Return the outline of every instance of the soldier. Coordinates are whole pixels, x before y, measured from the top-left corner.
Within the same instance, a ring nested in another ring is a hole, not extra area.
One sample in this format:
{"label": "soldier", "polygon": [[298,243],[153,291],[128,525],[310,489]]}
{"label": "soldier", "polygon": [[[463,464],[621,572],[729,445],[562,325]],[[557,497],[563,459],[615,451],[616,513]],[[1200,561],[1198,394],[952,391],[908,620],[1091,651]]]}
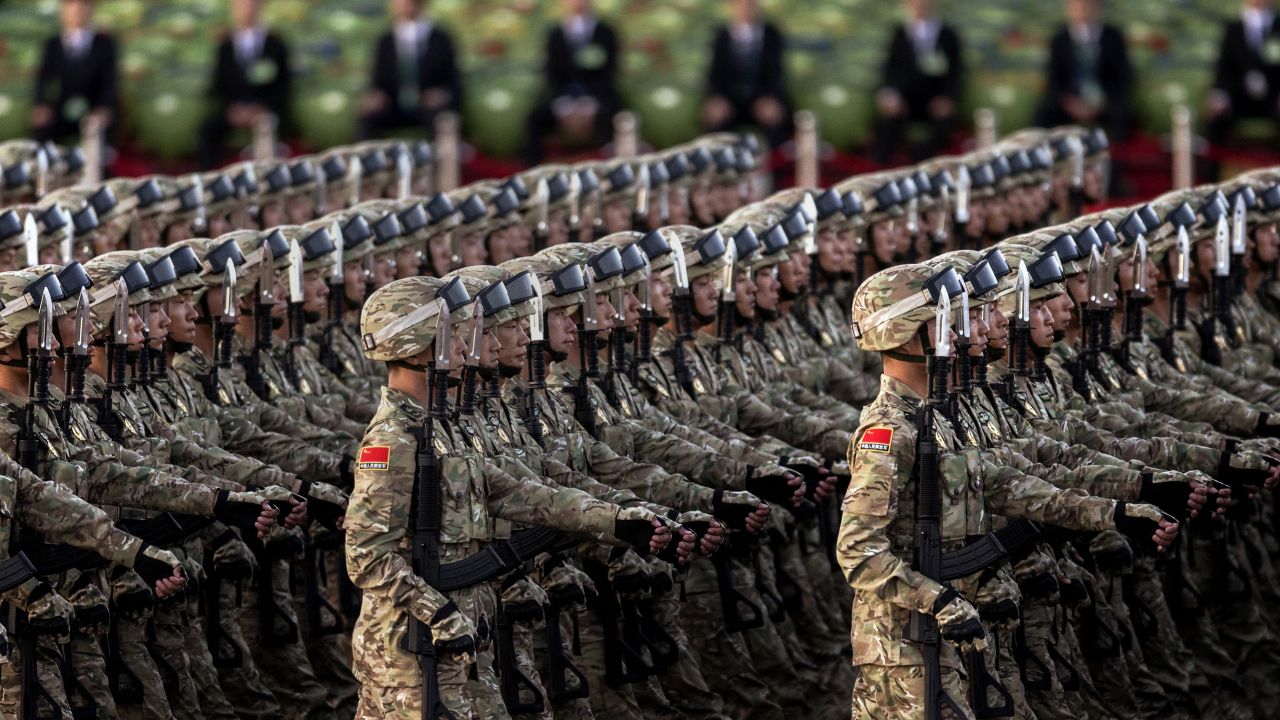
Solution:
{"label": "soldier", "polygon": [[[853,303],[854,334],[863,350],[885,353],[881,394],[865,413],[848,454],[853,478],[845,496],[837,553],[847,581],[855,590],[853,610],[853,662],[859,669],[853,692],[854,710],[868,717],[914,717],[941,700],[944,716],[973,717],[964,699],[951,642],[965,650],[986,646],[985,630],[967,596],[975,589],[970,579],[959,583],[962,593],[910,567],[902,559],[916,540],[912,529],[919,521],[900,502],[918,500],[917,441],[920,432],[936,433],[940,450],[937,480],[959,489],[944,501],[942,548],[949,548],[987,522],[985,512],[997,511],[1007,516],[1027,515],[1046,521],[1095,530],[1118,529],[1138,542],[1161,548],[1172,542],[1178,528],[1151,505],[1104,500],[1076,491],[1065,491],[995,464],[973,449],[960,446],[947,419],[934,415],[934,428],[917,426],[916,411],[930,390],[921,362],[937,348],[949,351],[952,335],[948,328],[937,330],[931,287],[939,298],[950,290],[926,281],[947,277],[920,266],[906,266],[877,273],[860,288]],[[911,612],[932,617],[949,643],[929,660],[929,648],[902,634]]]}
{"label": "soldier", "polygon": [[[449,490],[443,498],[463,497],[465,505],[455,507],[451,499],[440,510],[439,561],[462,560],[491,541],[489,516],[599,534],[655,553],[667,543],[671,531],[647,509],[619,507],[593,499],[580,491],[552,488],[512,478],[471,452],[428,399],[428,382],[437,383],[437,374],[461,363],[466,343],[443,340],[432,352],[438,333],[448,338],[455,318],[465,318],[470,299],[461,283],[409,277],[375,293],[361,316],[369,357],[391,363],[383,403],[364,440],[347,525],[347,559],[353,580],[365,593],[361,616],[354,635],[355,672],[362,684],[360,714],[381,717],[416,717],[423,712],[424,670],[398,643],[407,632],[405,614],[430,628],[426,641],[435,643],[441,655],[437,665],[438,695],[429,699],[465,716],[478,710],[492,717],[507,717],[493,675],[488,629],[495,606],[491,588],[482,584],[444,594],[415,572],[399,542],[406,534],[432,530],[411,526],[407,501],[422,483],[447,482],[462,495]],[[426,477],[415,468],[420,442],[413,431],[425,421],[440,424],[434,434],[443,467],[438,477]],[[471,678],[466,665],[476,662]]]}

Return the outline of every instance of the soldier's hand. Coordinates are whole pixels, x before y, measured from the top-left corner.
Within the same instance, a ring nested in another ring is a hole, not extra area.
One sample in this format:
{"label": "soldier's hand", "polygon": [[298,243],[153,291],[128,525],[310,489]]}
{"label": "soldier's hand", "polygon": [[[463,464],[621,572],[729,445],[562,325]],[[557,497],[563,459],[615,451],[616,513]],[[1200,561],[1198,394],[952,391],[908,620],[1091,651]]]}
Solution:
{"label": "soldier's hand", "polygon": [[429,623],[434,644],[439,652],[459,656],[460,660],[470,663],[475,661],[475,654],[477,631],[473,622],[464,614],[451,599],[433,615]]}
{"label": "soldier's hand", "polygon": [[180,562],[173,553],[144,542],[135,556],[132,568],[153,588],[157,599],[163,599],[181,590],[186,581]]}
{"label": "soldier's hand", "polygon": [[1162,511],[1180,519],[1189,516],[1194,518],[1208,497],[1207,491],[1202,484],[1189,479],[1185,475],[1175,472],[1147,472],[1142,473],[1139,500],[1155,505]]}
{"label": "soldier's hand", "polygon": [[74,609],[70,602],[60,595],[47,582],[40,582],[28,596],[26,610],[31,630],[37,635],[54,636],[59,643],[69,642],[74,616]]}
{"label": "soldier's hand", "polygon": [[933,606],[933,613],[939,625],[940,633],[945,639],[954,644],[963,652],[970,651],[980,651],[986,648],[986,631],[981,621],[978,611],[964,598],[951,588],[946,588],[937,598]]}
{"label": "soldier's hand", "polygon": [[746,482],[746,490],[756,495],[765,501],[792,508],[801,506],[805,500],[806,487],[802,476],[792,470],[770,470],[766,468],[748,478]]}
{"label": "soldier's hand", "polygon": [[703,555],[710,556],[719,549],[723,542],[725,528],[711,515],[697,511],[689,511],[678,515],[677,520],[682,526],[695,532],[698,537],[698,549]]}
{"label": "soldier's hand", "polygon": [[547,592],[527,577],[514,574],[503,585],[501,596],[503,610],[513,622],[532,623],[542,620],[544,616],[543,609],[550,601]]}
{"label": "soldier's hand", "polygon": [[1117,502],[1113,518],[1116,529],[1140,547],[1152,553],[1163,552],[1176,538],[1179,526],[1175,519],[1150,504]]}
{"label": "soldier's hand", "polygon": [[724,522],[730,529],[745,530],[750,533],[757,533],[766,526],[770,512],[770,506],[752,493],[743,491],[725,491],[717,490],[713,497],[713,511],[716,517]]}
{"label": "soldier's hand", "polygon": [[307,499],[310,517],[331,530],[340,530],[348,501],[348,495],[335,486],[325,483],[303,481],[300,493]]}
{"label": "soldier's hand", "polygon": [[659,553],[671,539],[671,529],[661,519],[647,509],[639,507],[621,508],[615,518],[614,537],[632,547],[641,553]]}
{"label": "soldier's hand", "polygon": [[593,598],[598,594],[594,584],[586,573],[566,562],[560,562],[546,574],[544,582],[549,598],[561,606],[577,603],[583,603],[589,598]]}
{"label": "soldier's hand", "polygon": [[678,522],[671,525],[672,533],[672,540],[660,552],[656,553],[656,557],[667,563],[683,565],[687,563],[689,557],[697,543],[697,532],[683,526]]}
{"label": "soldier's hand", "polygon": [[226,524],[240,529],[245,532],[253,532],[260,539],[264,538],[275,524],[278,513],[277,509],[270,505],[263,496],[255,492],[231,492],[224,490],[218,492],[213,512],[214,517]]}

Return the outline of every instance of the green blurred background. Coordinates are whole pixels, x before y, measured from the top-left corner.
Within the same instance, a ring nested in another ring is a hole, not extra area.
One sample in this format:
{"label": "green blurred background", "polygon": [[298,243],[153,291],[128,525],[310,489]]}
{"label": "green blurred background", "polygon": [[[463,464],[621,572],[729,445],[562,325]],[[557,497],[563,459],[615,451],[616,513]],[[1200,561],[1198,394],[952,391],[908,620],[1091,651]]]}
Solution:
{"label": "green blurred background", "polygon": [[[228,22],[224,0],[99,0],[97,26],[112,30],[121,42],[122,128],[127,143],[163,161],[193,154],[215,45]],[[900,17],[894,0],[763,0],[764,11],[789,35],[787,66],[795,106],[816,111],[824,140],[846,151],[869,139],[872,97],[890,25]],[[501,158],[519,153],[524,117],[539,94],[542,38],[560,10],[556,0],[431,0],[428,11],[451,30],[461,49],[466,87],[464,134],[483,153]],[[696,136],[703,80],[713,28],[724,16],[725,4],[711,0],[599,0],[599,12],[612,20],[624,40],[622,90],[629,105],[639,113],[644,140],[664,147]],[[295,72],[295,119],[303,146],[313,150],[353,139],[357,96],[365,84],[375,40],[388,24],[383,0],[267,0],[264,17],[289,40]],[[1108,3],[1109,20],[1126,31],[1139,80],[1136,100],[1142,128],[1151,133],[1167,132],[1170,102],[1188,102],[1197,108],[1211,78],[1223,18],[1238,13],[1238,4],[1229,0],[1126,0]],[[941,0],[941,13],[961,31],[970,70],[966,106],[996,108],[1002,133],[1028,124],[1039,97],[1048,39],[1062,18],[1059,0]],[[56,30],[58,0],[11,0],[0,4],[0,139],[25,134],[31,85],[43,39]]]}

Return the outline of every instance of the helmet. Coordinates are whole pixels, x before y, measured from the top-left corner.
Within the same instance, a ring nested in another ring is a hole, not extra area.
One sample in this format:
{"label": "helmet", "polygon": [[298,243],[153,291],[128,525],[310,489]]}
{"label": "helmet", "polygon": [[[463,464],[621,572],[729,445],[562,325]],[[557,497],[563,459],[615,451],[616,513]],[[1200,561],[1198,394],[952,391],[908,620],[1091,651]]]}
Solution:
{"label": "helmet", "polygon": [[[7,316],[0,310],[0,348],[6,347],[17,341],[27,325],[37,321],[39,314],[39,300],[33,297],[26,308],[14,311]],[[9,305],[25,295],[28,287],[40,277],[34,273],[23,271],[0,272],[0,303]]]}
{"label": "helmet", "polygon": [[[456,324],[471,318],[470,296],[461,281],[452,282],[441,279],[417,276],[393,281],[375,291],[365,304],[361,312],[361,335],[366,356],[371,360],[388,361],[403,360],[431,350],[439,327],[441,307],[446,301],[451,309],[451,323]],[[447,291],[447,297],[437,297],[443,291]]]}
{"label": "helmet", "polygon": [[[142,264],[136,251],[114,251],[96,257],[84,263],[84,269],[97,289],[95,297],[109,288],[129,270],[125,278],[130,288],[128,302],[131,307],[150,301],[154,298],[149,289],[149,279],[144,272],[140,275],[134,275],[132,267],[135,262]],[[95,312],[104,312],[110,318],[111,308],[109,303],[95,303]]]}
{"label": "helmet", "polygon": [[[534,308],[528,297],[521,297],[513,303],[505,284],[515,276],[504,267],[488,265],[479,265],[459,269],[445,277],[457,275],[466,278],[475,278],[482,282],[475,294],[481,299],[486,315],[486,328],[490,328],[532,315]],[[489,290],[499,283],[504,283],[503,290]],[[491,303],[487,293],[497,293]],[[535,274],[533,280],[539,282]]]}
{"label": "helmet", "polygon": [[908,264],[885,269],[876,273],[863,282],[854,295],[851,313],[853,332],[861,349],[880,352],[897,348],[910,341],[934,315],[933,304],[925,287],[926,281],[936,273],[928,265]]}

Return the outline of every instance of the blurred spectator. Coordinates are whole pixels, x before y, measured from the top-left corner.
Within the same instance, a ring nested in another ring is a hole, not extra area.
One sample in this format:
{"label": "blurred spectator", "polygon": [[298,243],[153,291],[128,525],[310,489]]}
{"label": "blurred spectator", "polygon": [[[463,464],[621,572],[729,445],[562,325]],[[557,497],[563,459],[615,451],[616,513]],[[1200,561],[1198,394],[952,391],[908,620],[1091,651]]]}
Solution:
{"label": "blurred spectator", "polygon": [[526,159],[531,165],[540,162],[542,141],[555,131],[573,145],[597,146],[605,143],[611,137],[612,118],[622,105],[615,86],[619,64],[619,41],[614,29],[594,15],[592,0],[564,0],[565,18],[548,33],[545,54],[545,99],[528,117]]}
{"label": "blurred spectator", "polygon": [[88,114],[100,114],[105,124],[110,122],[115,112],[117,99],[117,50],[115,41],[110,35],[95,31],[92,26],[93,1],[89,0],[62,0],[60,7],[61,33],[46,40],[36,80],[34,104],[31,114],[31,135],[39,141],[58,141],[78,136],[80,122]]}
{"label": "blurred spectator", "polygon": [[937,16],[934,0],[903,0],[906,22],[896,28],[883,69],[881,86],[876,96],[878,115],[876,126],[876,160],[883,164],[889,163],[900,146],[905,128],[909,123],[925,123],[929,128],[929,142],[915,150],[914,157],[918,160],[934,155],[947,145],[953,127],[962,90],[963,65],[960,40],[955,31]]}
{"label": "blurred spectator", "polygon": [[219,43],[211,89],[215,111],[201,126],[200,163],[202,168],[208,169],[218,165],[231,130],[252,128],[264,112],[274,114],[282,127],[287,125],[291,81],[287,47],[279,36],[261,25],[260,14],[263,0],[230,0],[233,30]]}
{"label": "blurred spectator", "polygon": [[743,125],[753,126],[761,131],[770,145],[776,147],[786,140],[791,133],[783,60],[785,45],[783,36],[773,24],[760,18],[759,0],[731,0],[732,21],[717,30],[714,40],[707,84],[707,97],[702,112],[704,125],[711,131],[727,130]]}
{"label": "blurred spectator", "polygon": [[1243,0],[1241,18],[1226,25],[1219,53],[1214,83],[1207,104],[1208,119],[1207,134],[1211,141],[1220,142],[1228,138],[1237,119],[1258,118],[1276,120],[1280,115],[1280,30],[1271,0]]}
{"label": "blurred spectator", "polygon": [[1052,38],[1048,63],[1046,96],[1037,112],[1037,126],[1048,127],[1069,124],[1104,127],[1112,141],[1122,141],[1128,136],[1133,116],[1131,98],[1133,76],[1124,35],[1114,27],[1102,21],[1101,0],[1065,0],[1066,24]]}
{"label": "blurred spectator", "polygon": [[454,42],[448,32],[423,16],[424,0],[390,0],[390,11],[394,22],[393,29],[378,39],[370,88],[361,99],[360,137],[367,140],[389,131],[405,128],[424,128],[427,135],[432,135],[435,117],[442,111],[459,111],[461,104],[461,86]]}

